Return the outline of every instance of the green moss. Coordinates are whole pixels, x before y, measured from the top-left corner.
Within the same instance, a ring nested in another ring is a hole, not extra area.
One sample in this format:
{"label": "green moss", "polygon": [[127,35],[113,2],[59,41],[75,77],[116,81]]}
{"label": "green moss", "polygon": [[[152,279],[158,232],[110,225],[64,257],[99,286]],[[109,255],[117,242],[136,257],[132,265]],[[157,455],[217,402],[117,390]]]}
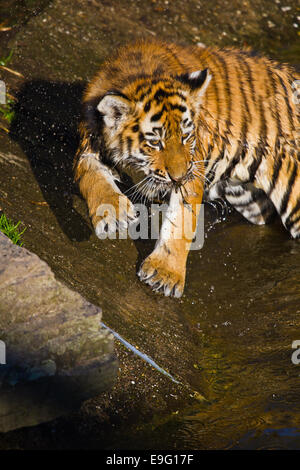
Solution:
{"label": "green moss", "polygon": [[14,106],[14,101],[11,99],[7,99],[6,105],[0,106],[0,115],[10,124],[14,118],[15,114],[15,112],[13,108]]}
{"label": "green moss", "polygon": [[21,223],[20,220],[16,225],[3,214],[0,217],[0,231],[6,235],[14,244],[21,246],[23,245],[23,241],[22,243],[21,238],[26,229],[25,227],[20,233],[19,228],[19,227]]}
{"label": "green moss", "polygon": [[11,61],[13,53],[13,49],[12,48],[8,56],[6,57],[1,57],[0,60],[0,64],[1,66],[5,66]]}

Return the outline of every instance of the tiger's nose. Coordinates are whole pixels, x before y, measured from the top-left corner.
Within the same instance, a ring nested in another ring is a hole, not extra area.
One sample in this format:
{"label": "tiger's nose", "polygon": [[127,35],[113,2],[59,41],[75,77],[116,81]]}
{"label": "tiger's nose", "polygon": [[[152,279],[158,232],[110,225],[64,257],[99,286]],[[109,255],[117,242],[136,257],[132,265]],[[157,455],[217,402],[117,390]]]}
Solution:
{"label": "tiger's nose", "polygon": [[172,181],[173,182],[178,184],[179,183],[180,183],[185,175],[179,176],[175,175],[177,176],[172,175],[169,171],[168,174],[170,178]]}
{"label": "tiger's nose", "polygon": [[185,178],[189,170],[186,165],[184,168],[167,168],[169,167],[166,168],[169,178],[170,176],[171,181],[177,184],[181,183],[181,181]]}

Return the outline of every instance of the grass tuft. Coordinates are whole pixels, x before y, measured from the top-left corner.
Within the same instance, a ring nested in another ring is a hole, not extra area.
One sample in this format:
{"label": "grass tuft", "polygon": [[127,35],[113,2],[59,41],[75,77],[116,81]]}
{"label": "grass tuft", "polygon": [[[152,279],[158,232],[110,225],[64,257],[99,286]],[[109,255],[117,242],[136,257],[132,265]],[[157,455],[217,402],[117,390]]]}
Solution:
{"label": "grass tuft", "polygon": [[1,57],[0,60],[0,66],[5,66],[11,61],[13,53],[13,49],[12,48],[8,56],[6,57]]}
{"label": "grass tuft", "polygon": [[0,114],[10,125],[15,115],[14,106],[14,101],[11,99],[7,99],[7,103],[5,105],[1,106],[0,107]]}
{"label": "grass tuft", "polygon": [[20,220],[17,224],[15,224],[3,214],[0,217],[0,231],[4,233],[14,244],[21,246],[23,245],[23,242],[21,241],[21,237],[25,231],[26,229],[25,227],[24,230],[20,232],[19,229],[19,225],[21,224]]}

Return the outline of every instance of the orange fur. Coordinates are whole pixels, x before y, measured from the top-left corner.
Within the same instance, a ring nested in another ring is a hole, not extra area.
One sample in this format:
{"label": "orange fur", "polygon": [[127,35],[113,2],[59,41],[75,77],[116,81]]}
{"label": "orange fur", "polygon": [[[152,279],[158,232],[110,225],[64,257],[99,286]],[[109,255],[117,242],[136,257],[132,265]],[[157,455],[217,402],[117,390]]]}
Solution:
{"label": "orange fur", "polygon": [[[141,278],[167,295],[181,295],[184,285],[186,260],[192,236],[176,239],[175,232],[183,223],[179,213],[187,203],[192,209],[194,229],[197,222],[197,207],[201,203],[204,187],[209,197],[223,197],[253,223],[265,223],[275,211],[279,214],[285,226],[295,238],[300,235],[300,205],[299,126],[298,110],[294,98],[292,84],[296,76],[291,68],[245,50],[186,47],[160,42],[144,41],[118,49],[114,57],[107,60],[87,87],[83,100],[84,118],[80,127],[81,141],[74,163],[75,177],[87,202],[95,229],[99,225],[98,206],[108,201],[119,211],[120,192],[115,184],[110,168],[120,171],[128,166],[150,175],[156,186],[147,186],[147,197],[180,190],[183,198],[178,203],[178,212],[173,229],[169,229],[171,239],[161,241],[142,266]],[[134,217],[132,205],[125,195],[120,195],[129,214],[127,222]]]}

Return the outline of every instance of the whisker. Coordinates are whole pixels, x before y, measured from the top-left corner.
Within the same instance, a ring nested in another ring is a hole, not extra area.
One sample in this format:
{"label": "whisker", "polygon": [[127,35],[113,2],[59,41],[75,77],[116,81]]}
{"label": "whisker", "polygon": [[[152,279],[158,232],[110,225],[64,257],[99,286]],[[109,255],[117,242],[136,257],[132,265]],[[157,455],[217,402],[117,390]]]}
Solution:
{"label": "whisker", "polygon": [[145,179],[140,183],[144,183],[139,186],[141,187],[136,187],[134,193],[131,195],[130,196],[135,204],[136,201],[143,193],[148,184],[147,178],[143,178]]}
{"label": "whisker", "polygon": [[211,182],[205,175],[198,173],[194,171],[193,170],[193,175],[199,178],[202,178],[209,183],[211,183]]}
{"label": "whisker", "polygon": [[[204,173],[201,172],[200,174],[200,169],[195,169],[191,171],[202,175]],[[215,174],[215,170],[214,170],[210,172],[213,174]],[[204,174],[203,176],[205,176]]]}
{"label": "whisker", "polygon": [[129,189],[124,192],[124,194],[126,194],[131,191],[135,188],[136,188],[144,182],[148,177],[147,175],[144,179],[143,177],[143,180],[142,180],[129,188]]}

